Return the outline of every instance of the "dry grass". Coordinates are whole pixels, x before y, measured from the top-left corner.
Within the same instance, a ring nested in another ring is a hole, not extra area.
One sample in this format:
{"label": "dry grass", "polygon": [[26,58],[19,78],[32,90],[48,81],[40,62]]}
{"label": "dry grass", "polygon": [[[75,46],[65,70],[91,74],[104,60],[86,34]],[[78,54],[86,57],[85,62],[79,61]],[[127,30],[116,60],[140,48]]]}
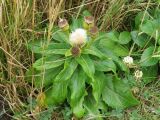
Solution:
{"label": "dry grass", "polygon": [[[25,46],[28,41],[40,38],[40,37],[47,36],[49,42],[51,36],[53,25],[57,24],[57,20],[61,17],[65,17],[69,19],[72,15],[78,17],[84,9],[88,9],[92,13],[95,18],[97,23],[101,30],[118,29],[123,28],[128,29],[128,28],[124,21],[128,19],[129,16],[134,15],[138,12],[146,9],[147,5],[152,6],[155,4],[151,2],[137,3],[133,0],[130,3],[125,0],[51,0],[47,1],[43,0],[1,0],[0,3],[0,64],[0,90],[0,94],[3,99],[9,104],[7,105],[13,113],[18,111],[22,111],[22,106],[25,106],[22,100],[26,100],[30,96],[37,96],[33,94],[35,90],[33,86],[29,86],[25,81],[25,72],[30,65],[34,62],[34,56],[27,51]],[[48,27],[43,27],[47,24]],[[13,119],[18,119],[17,117]],[[25,117],[25,111],[24,114]]]}

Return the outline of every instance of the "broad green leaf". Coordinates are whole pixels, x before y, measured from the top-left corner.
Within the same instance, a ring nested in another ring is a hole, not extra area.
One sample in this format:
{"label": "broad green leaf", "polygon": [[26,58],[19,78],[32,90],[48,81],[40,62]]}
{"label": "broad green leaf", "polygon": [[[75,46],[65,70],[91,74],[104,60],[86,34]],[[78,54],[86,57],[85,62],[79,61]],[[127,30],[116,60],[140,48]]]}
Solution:
{"label": "broad green leaf", "polygon": [[160,5],[160,0],[158,0],[157,1]]}
{"label": "broad green leaf", "polygon": [[123,32],[121,32],[119,36],[119,41],[117,41],[121,44],[126,44],[130,42],[131,40],[131,36],[129,32],[125,31]]}
{"label": "broad green leaf", "polygon": [[142,23],[143,20],[143,22],[149,19],[150,17],[149,18],[149,13],[147,11],[143,12],[145,11],[141,12],[140,12],[136,15],[135,20],[135,26],[138,30],[139,29],[139,25],[143,24]]}
{"label": "broad green leaf", "polygon": [[48,50],[59,49],[69,49],[71,46],[69,44],[63,43],[58,43],[53,42],[49,43],[49,45],[47,47]]}
{"label": "broad green leaf", "polygon": [[47,41],[38,40],[34,40],[32,41],[27,44],[27,48],[34,53],[39,53],[39,51],[45,49],[46,45],[47,45]]}
{"label": "broad green leaf", "polygon": [[92,15],[88,10],[84,10],[83,12],[83,16],[91,16]]}
{"label": "broad green leaf", "polygon": [[79,56],[80,57],[75,58],[77,62],[81,65],[85,73],[91,78],[92,78],[92,81],[94,76],[95,70],[94,63],[93,62],[88,55],[83,55]]}
{"label": "broad green leaf", "polygon": [[103,101],[102,96],[98,104],[98,106],[99,110],[103,111],[105,113],[109,112],[108,111],[109,106]]}
{"label": "broad green leaf", "polygon": [[117,44],[118,45],[114,46],[114,50],[113,47],[111,50],[115,51],[113,52],[115,53],[119,56],[126,56],[130,53],[129,52],[128,48]]}
{"label": "broad green leaf", "polygon": [[64,55],[65,55],[68,49],[55,49],[51,50],[43,50],[38,52],[46,56],[51,54],[55,55],[53,54]]}
{"label": "broad green leaf", "polygon": [[114,71],[112,72],[116,73],[116,66],[112,59],[108,59],[104,60],[94,61],[96,70],[99,71],[105,71],[103,72]]}
{"label": "broad green leaf", "polygon": [[76,70],[73,75],[70,82],[70,87],[69,85],[71,92],[71,94],[70,103],[73,110],[73,112],[76,116],[77,117],[79,118],[83,116],[85,111],[83,105],[84,98],[86,95],[85,85],[86,75],[82,69],[78,70]]}
{"label": "broad green leaf", "polygon": [[64,43],[57,43],[53,42],[47,43],[47,41],[41,41],[35,40],[37,41],[33,41],[27,44],[29,45],[27,46],[29,50],[30,49],[33,53],[36,53],[43,54],[43,56],[47,56],[47,54],[60,54],[64,55],[66,52],[68,48],[69,50],[70,46],[71,45]]}
{"label": "broad green leaf", "polygon": [[65,55],[65,54],[67,51],[71,46],[69,44],[63,43],[49,43],[49,45],[45,48],[41,50],[41,48],[38,53],[40,53],[44,55],[53,54],[60,54]]}
{"label": "broad green leaf", "polygon": [[87,114],[85,118],[85,119],[90,118],[92,117],[93,119],[98,120],[104,120],[99,116],[101,116],[100,113],[99,109],[99,105],[97,104],[96,103],[96,102],[93,96],[89,95],[88,95],[85,100],[84,105],[86,109]]}
{"label": "broad green leaf", "polygon": [[113,41],[118,42],[119,33],[115,31],[112,31],[108,33],[107,32],[106,36],[108,39]]}
{"label": "broad green leaf", "polygon": [[53,56],[43,57],[41,58],[36,61],[33,65],[34,68],[38,70],[41,70],[54,68],[59,66],[63,64],[65,59],[63,57],[62,59],[60,55],[51,55]]}
{"label": "broad green leaf", "polygon": [[65,58],[66,57],[72,56],[71,49],[68,49],[65,54]]}
{"label": "broad green leaf", "polygon": [[105,85],[105,81],[103,80],[105,80],[105,76],[103,72],[100,72],[96,71],[96,73],[94,77],[95,80],[91,83],[93,90],[92,92],[95,99],[97,103],[98,103],[102,94],[102,90],[103,90]]}
{"label": "broad green leaf", "polygon": [[147,50],[146,48],[141,57],[140,64],[141,62],[141,66],[151,66],[157,64],[158,60],[158,58],[156,58],[152,57],[154,53],[155,47],[151,46],[152,47],[148,47]]}
{"label": "broad green leaf", "polygon": [[107,36],[106,32],[100,32],[99,34],[95,39],[93,43],[96,47],[97,41],[99,43],[100,40],[108,38],[107,37]]}
{"label": "broad green leaf", "polygon": [[106,47],[108,49],[112,49],[113,51],[113,47],[115,47],[117,43],[113,41],[110,41],[112,40],[105,38],[107,39],[101,39],[99,45],[102,46]]}
{"label": "broad green leaf", "polygon": [[146,34],[142,34],[138,35],[140,33],[137,31],[132,31],[131,34],[133,40],[138,46],[143,47],[144,47],[149,40],[148,36]]}
{"label": "broad green leaf", "polygon": [[127,67],[122,60],[123,59],[120,59],[116,57],[114,58],[116,59],[113,59],[117,66],[117,70],[118,68],[123,71],[128,72],[128,68]]}
{"label": "broad green leaf", "polygon": [[55,40],[63,43],[64,42],[68,43],[69,39],[69,34],[60,30],[55,31],[52,35],[52,39],[54,39]]}
{"label": "broad green leaf", "polygon": [[38,71],[33,68],[31,68],[27,71],[25,76],[27,81],[31,83],[32,83],[33,80],[33,82],[35,86],[35,87],[39,88],[48,86],[52,84],[55,77],[60,71],[62,68],[63,67],[59,67],[57,68],[53,68],[51,69]]}
{"label": "broad green leaf", "polygon": [[155,39],[158,38],[159,38],[160,34],[159,36],[160,30],[160,19],[158,19],[151,21],[152,20],[148,20],[143,24],[142,24],[141,28],[140,26],[141,31],[155,38]]}
{"label": "broad green leaf", "polygon": [[73,58],[66,60],[64,65],[64,69],[56,76],[55,81],[60,82],[66,81],[66,80],[70,79],[70,78],[76,69],[78,64],[75,59],[71,59]]}
{"label": "broad green leaf", "polygon": [[106,80],[105,87],[102,94],[103,100],[110,106],[114,108],[123,109],[127,107],[135,106],[136,105],[140,103],[133,97],[133,96],[127,85],[123,83],[123,81],[119,79],[115,78],[110,75],[106,75]]}
{"label": "broad green leaf", "polygon": [[109,39],[102,39],[99,44],[100,46],[106,48],[104,49],[109,49],[117,55],[120,56],[127,56],[129,52],[129,50],[125,47],[116,42],[112,41]]}
{"label": "broad green leaf", "polygon": [[100,50],[93,46],[89,47],[91,48],[87,48],[82,51],[82,54],[88,54],[96,56],[102,59],[107,57],[100,51]]}
{"label": "broad green leaf", "polygon": [[155,66],[143,67],[142,66],[143,77],[142,78],[145,84],[147,84],[157,79],[158,71],[158,65],[153,65]]}
{"label": "broad green leaf", "polygon": [[[160,19],[160,9],[158,7],[154,9],[154,18],[156,19]],[[160,4],[160,0],[156,0],[159,1]]]}
{"label": "broad green leaf", "polygon": [[56,104],[58,104],[64,102],[65,98],[66,100],[67,93],[68,81],[63,81],[65,82],[54,82],[51,88],[49,89],[45,92],[46,96],[46,100],[45,101],[47,105],[52,106]]}
{"label": "broad green leaf", "polygon": [[155,35],[155,30],[156,30],[151,20],[148,20],[140,27],[143,32],[151,36],[153,36],[153,32]]}
{"label": "broad green leaf", "polygon": [[82,24],[83,22],[81,21],[84,21],[80,18],[77,19],[73,18],[72,19],[72,24],[70,26],[71,31],[73,31],[78,28],[82,28]]}
{"label": "broad green leaf", "polygon": [[120,70],[124,71],[128,71],[127,67],[126,66],[122,61],[123,60],[119,59],[119,58],[115,53],[114,54],[112,50],[105,48],[102,46],[97,47],[110,59],[114,61],[118,67],[119,69],[120,67]]}

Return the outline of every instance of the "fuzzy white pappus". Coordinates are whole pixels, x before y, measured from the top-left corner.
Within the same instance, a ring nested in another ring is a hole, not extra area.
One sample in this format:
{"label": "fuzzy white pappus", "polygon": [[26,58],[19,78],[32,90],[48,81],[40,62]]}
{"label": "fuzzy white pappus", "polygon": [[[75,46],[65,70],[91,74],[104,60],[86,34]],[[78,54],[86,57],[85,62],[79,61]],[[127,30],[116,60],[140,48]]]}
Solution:
{"label": "fuzzy white pappus", "polygon": [[71,33],[69,38],[70,42],[70,44],[74,46],[81,45],[85,43],[86,43],[87,39],[87,31],[81,28],[79,28],[77,29]]}

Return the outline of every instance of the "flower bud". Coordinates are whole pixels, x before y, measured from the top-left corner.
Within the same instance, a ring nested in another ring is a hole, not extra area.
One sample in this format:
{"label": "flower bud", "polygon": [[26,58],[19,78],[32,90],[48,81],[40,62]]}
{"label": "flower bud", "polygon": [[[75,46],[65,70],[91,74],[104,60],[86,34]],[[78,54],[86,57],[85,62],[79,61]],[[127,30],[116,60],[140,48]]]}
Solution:
{"label": "flower bud", "polygon": [[44,93],[42,92],[43,93],[39,93],[37,97],[37,102],[39,107],[44,107],[45,105],[45,101],[46,97]]}
{"label": "flower bud", "polygon": [[69,29],[69,25],[67,20],[65,19],[60,19],[58,23],[59,29],[60,27],[63,31],[67,31]]}
{"label": "flower bud", "polygon": [[79,55],[80,55],[81,51],[79,47],[72,47],[71,50],[72,55],[75,57]]}
{"label": "flower bud", "polygon": [[99,30],[98,32],[98,27],[94,26],[95,27],[91,27],[89,30],[89,34],[92,38],[96,38],[98,36]]}
{"label": "flower bud", "polygon": [[85,16],[84,18],[83,27],[88,30],[89,28],[94,26],[94,18],[91,16]]}

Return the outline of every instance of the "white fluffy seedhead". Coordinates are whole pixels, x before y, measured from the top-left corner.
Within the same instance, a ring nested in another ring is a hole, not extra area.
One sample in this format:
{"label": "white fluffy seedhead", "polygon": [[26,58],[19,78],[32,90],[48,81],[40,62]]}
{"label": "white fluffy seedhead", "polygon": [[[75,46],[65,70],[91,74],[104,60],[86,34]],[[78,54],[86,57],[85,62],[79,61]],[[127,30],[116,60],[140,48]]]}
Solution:
{"label": "white fluffy seedhead", "polygon": [[86,30],[82,29],[83,28],[79,28],[77,29],[70,34],[70,39],[69,37],[70,43],[71,45],[76,46],[82,45],[86,43],[87,39],[87,34]]}

